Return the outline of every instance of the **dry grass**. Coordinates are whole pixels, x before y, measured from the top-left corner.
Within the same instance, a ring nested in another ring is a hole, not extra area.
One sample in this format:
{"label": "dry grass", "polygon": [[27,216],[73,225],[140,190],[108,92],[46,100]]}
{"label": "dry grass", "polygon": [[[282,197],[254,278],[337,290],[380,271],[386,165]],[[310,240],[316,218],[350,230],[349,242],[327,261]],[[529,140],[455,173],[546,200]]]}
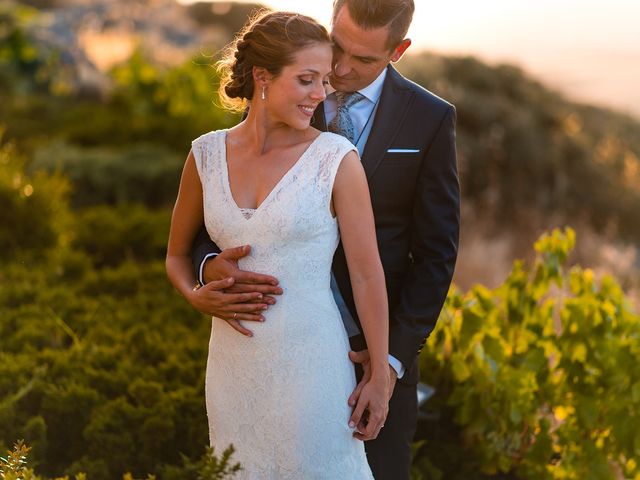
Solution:
{"label": "dry grass", "polygon": [[585,268],[592,268],[598,277],[609,274],[616,278],[636,308],[640,307],[640,252],[637,246],[626,244],[616,239],[615,227],[611,227],[602,233],[596,232],[585,219],[575,219],[569,222],[529,213],[519,216],[520,220],[507,224],[497,222],[485,215],[479,215],[467,207],[462,213],[462,224],[459,254],[453,282],[462,290],[466,290],[475,284],[481,284],[493,288],[502,283],[510,272],[514,259],[522,259],[530,263],[534,256],[532,245],[541,233],[549,229],[569,225],[577,231],[577,245],[569,261],[570,266],[578,264]]}

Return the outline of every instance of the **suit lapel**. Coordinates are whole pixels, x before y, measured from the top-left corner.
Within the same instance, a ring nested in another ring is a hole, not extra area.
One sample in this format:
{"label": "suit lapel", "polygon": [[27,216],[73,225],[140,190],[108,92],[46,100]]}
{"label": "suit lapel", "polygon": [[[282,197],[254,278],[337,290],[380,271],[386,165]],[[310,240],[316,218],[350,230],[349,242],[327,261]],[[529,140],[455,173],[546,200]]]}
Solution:
{"label": "suit lapel", "polygon": [[362,163],[368,179],[372,177],[399,129],[410,105],[414,93],[400,84],[401,76],[393,67],[389,65],[386,79],[383,87],[373,125],[363,152]]}
{"label": "suit lapel", "polygon": [[327,131],[327,127],[326,122],[324,108],[324,101],[317,106],[314,112],[311,122],[311,126],[321,131]]}

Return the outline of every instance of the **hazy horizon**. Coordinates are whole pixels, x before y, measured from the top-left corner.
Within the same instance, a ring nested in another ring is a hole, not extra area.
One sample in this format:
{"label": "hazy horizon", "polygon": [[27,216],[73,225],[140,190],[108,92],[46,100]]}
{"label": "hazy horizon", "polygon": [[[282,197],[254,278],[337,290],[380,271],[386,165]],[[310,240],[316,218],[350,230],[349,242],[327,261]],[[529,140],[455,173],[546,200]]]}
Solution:
{"label": "hazy horizon", "polygon": [[[517,65],[572,99],[612,108],[640,118],[640,36],[636,24],[640,16],[640,3],[629,0],[611,0],[606,6],[593,0],[550,0],[511,2],[492,0],[481,2],[462,0],[450,3],[416,0],[416,10],[413,23],[408,35],[414,41],[409,53],[424,50],[450,55],[473,55],[491,63],[509,63]],[[275,9],[298,11],[312,16],[329,27],[332,0],[319,0],[304,3],[294,0],[263,0],[263,4]],[[196,0],[178,0],[183,4],[192,3]]]}

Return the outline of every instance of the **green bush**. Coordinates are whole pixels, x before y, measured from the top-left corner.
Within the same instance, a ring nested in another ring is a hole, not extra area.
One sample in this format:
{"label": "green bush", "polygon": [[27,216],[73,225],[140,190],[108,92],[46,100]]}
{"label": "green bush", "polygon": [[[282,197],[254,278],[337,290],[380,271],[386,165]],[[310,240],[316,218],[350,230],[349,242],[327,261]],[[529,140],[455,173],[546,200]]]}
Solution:
{"label": "green bush", "polygon": [[45,170],[49,172],[59,171],[69,178],[74,188],[70,199],[76,208],[99,205],[117,205],[135,203],[142,203],[150,207],[155,207],[171,205],[175,199],[178,188],[180,174],[188,152],[189,144],[184,144],[184,151],[178,154],[164,147],[148,144],[129,145],[124,147],[83,148],[63,142],[57,142],[37,147],[28,170]]}
{"label": "green bush", "polygon": [[75,218],[76,227],[71,247],[86,253],[96,266],[116,266],[126,262],[144,262],[162,259],[166,254],[166,247],[169,231],[171,211],[167,209],[152,211],[140,205],[120,205],[116,207],[99,206],[79,211]]}
{"label": "green bush", "polygon": [[[232,445],[223,452],[221,458],[217,457],[213,449],[208,447],[200,459],[195,462],[183,456],[183,467],[168,469],[163,478],[165,480],[182,480],[186,479],[201,480],[222,480],[232,478],[242,467],[237,463],[231,464],[231,457],[234,451]],[[40,476],[35,474],[33,469],[28,467],[28,455],[32,448],[28,446],[21,440],[14,444],[13,450],[7,452],[7,457],[0,457],[0,477],[4,480],[45,480]],[[81,472],[74,476],[74,480],[87,480],[87,475]],[[122,475],[122,480],[135,480],[129,472]],[[146,480],[155,480],[156,476],[148,473]],[[67,475],[63,477],[56,477],[56,480],[67,480],[71,478]]]}
{"label": "green bush", "polygon": [[[430,448],[439,449],[437,437],[426,434],[418,456],[427,455],[430,461],[417,462],[417,469],[439,471],[446,478],[468,478],[469,472],[491,475],[501,472],[532,479],[614,479],[619,471],[627,478],[640,478],[637,461],[640,455],[640,370],[636,368],[640,354],[640,317],[634,313],[614,279],[606,276],[596,283],[593,271],[575,267],[566,273],[563,267],[575,241],[574,232],[568,230],[542,236],[535,246],[538,257],[531,271],[518,261],[504,284],[493,291],[478,285],[467,293],[452,292],[434,333],[420,359],[424,380],[436,387],[435,408],[441,409],[443,423],[449,423],[456,434],[448,440],[459,444],[458,449],[441,456],[430,454]],[[436,431],[447,430],[441,424]]]}
{"label": "green bush", "polygon": [[151,263],[125,263],[118,267],[89,270],[81,281],[70,283],[60,279],[67,268],[53,261],[39,263],[37,267],[18,265],[3,271],[12,282],[3,282],[0,297],[0,449],[16,438],[26,438],[33,446],[33,460],[43,474],[87,472],[93,480],[110,479],[126,471],[139,475],[151,472],[161,474],[165,468],[180,466],[182,453],[192,459],[200,457],[207,442],[207,424],[204,406],[204,378],[210,323],[186,304],[168,283],[161,259]]}
{"label": "green bush", "polygon": [[0,262],[11,260],[24,260],[24,257],[41,257],[50,251],[64,247],[69,239],[67,234],[70,220],[70,213],[67,199],[69,186],[67,180],[58,174],[49,175],[42,172],[36,172],[32,175],[25,175],[24,161],[18,154],[13,145],[2,141],[3,131],[0,125],[0,226]]}
{"label": "green bush", "polygon": [[[42,475],[87,473],[92,480],[113,479],[128,471],[138,476],[151,472],[162,475],[165,470],[174,472],[186,468],[185,459],[200,459],[208,438],[204,399],[204,378],[210,322],[188,306],[167,281],[163,259],[170,211],[152,212],[140,206],[123,206],[114,210],[103,207],[89,209],[72,218],[67,206],[62,176],[41,174],[29,179],[13,152],[5,147],[0,158],[8,168],[0,170],[0,195],[7,199],[7,208],[0,211],[5,221],[0,239],[9,245],[0,264],[0,452],[17,438],[25,438],[32,448],[32,463]],[[42,244],[43,230],[48,235],[46,243]]]}

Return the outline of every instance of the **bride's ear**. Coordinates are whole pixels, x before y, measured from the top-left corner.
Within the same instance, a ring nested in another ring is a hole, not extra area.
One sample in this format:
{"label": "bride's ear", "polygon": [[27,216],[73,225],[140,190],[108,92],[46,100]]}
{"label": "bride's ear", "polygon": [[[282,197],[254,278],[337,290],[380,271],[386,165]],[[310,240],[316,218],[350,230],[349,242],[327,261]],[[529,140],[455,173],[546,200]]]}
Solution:
{"label": "bride's ear", "polygon": [[273,76],[270,74],[266,68],[254,66],[252,72],[254,83],[258,88],[266,87]]}

